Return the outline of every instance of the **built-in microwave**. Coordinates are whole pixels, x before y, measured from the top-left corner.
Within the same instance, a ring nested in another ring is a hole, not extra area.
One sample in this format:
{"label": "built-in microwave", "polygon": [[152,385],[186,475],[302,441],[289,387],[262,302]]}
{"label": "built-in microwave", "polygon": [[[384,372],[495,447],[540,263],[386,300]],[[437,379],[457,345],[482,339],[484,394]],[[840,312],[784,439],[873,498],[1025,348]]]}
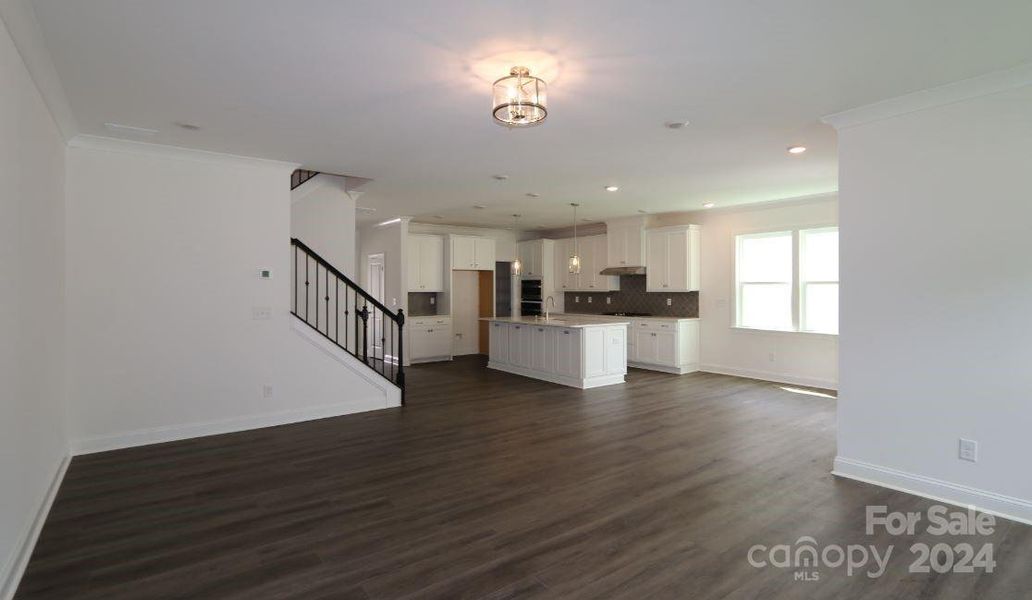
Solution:
{"label": "built-in microwave", "polygon": [[531,280],[527,279],[521,281],[520,292],[520,303],[521,315],[528,316],[536,316],[542,314],[542,287],[540,279]]}

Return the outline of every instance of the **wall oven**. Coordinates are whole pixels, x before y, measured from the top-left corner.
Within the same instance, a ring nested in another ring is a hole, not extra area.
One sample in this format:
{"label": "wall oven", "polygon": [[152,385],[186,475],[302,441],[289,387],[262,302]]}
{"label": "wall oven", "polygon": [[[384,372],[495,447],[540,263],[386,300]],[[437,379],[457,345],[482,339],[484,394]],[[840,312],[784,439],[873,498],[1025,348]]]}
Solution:
{"label": "wall oven", "polygon": [[536,316],[542,314],[542,283],[540,279],[523,279],[520,285],[520,303],[521,315],[526,316]]}

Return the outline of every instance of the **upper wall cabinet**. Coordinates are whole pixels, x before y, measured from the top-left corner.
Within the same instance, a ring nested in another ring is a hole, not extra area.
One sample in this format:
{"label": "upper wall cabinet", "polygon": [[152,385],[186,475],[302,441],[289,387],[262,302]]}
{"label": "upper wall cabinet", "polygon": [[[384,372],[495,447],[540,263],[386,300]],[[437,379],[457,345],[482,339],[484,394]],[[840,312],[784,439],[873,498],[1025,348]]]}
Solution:
{"label": "upper wall cabinet", "polygon": [[408,239],[408,292],[444,292],[444,241],[443,237],[435,235],[409,234]]}
{"label": "upper wall cabinet", "polygon": [[491,238],[451,235],[451,268],[457,270],[495,270],[495,240]]}
{"label": "upper wall cabinet", "polygon": [[522,265],[521,277],[525,279],[536,279],[549,280],[543,284],[543,289],[555,290],[556,286],[552,276],[554,272],[554,252],[555,244],[554,240],[540,239],[518,242],[517,253]]}
{"label": "upper wall cabinet", "polygon": [[[554,264],[557,291],[609,292],[619,290],[619,276],[604,276],[599,273],[605,266],[607,251],[607,235],[580,237],[576,242],[570,238],[555,241]],[[568,273],[568,259],[575,251],[580,256],[581,268],[579,275]]]}
{"label": "upper wall cabinet", "polygon": [[636,218],[607,221],[607,238],[606,267],[639,267],[645,265],[645,218]]}
{"label": "upper wall cabinet", "polygon": [[668,227],[646,230],[646,292],[686,292],[699,290],[700,266],[700,231],[697,225]]}

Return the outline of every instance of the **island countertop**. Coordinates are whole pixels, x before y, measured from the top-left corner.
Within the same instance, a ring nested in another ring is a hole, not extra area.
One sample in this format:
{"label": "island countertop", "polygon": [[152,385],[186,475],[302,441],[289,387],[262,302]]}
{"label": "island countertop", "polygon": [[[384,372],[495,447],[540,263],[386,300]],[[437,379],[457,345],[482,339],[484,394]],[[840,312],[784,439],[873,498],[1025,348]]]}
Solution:
{"label": "island countertop", "polygon": [[568,328],[582,328],[630,324],[630,319],[615,320],[611,317],[603,319],[596,318],[592,315],[578,315],[564,314],[560,317],[551,317],[547,319],[529,316],[513,317],[486,317],[479,319],[485,321],[534,326],[544,326]]}

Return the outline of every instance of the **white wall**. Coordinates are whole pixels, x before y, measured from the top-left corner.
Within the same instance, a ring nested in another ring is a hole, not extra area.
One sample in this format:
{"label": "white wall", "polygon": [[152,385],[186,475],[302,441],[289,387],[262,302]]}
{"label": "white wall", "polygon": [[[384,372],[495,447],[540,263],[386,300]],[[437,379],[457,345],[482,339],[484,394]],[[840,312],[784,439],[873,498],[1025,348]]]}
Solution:
{"label": "white wall", "polygon": [[[389,403],[382,390],[332,359],[294,329],[296,321],[290,314],[290,165],[165,147],[92,138],[75,138],[67,154],[67,388],[72,435],[78,448],[89,451],[385,407]],[[273,319],[253,320],[252,307],[271,307]],[[272,268],[275,278],[265,281],[257,278],[258,268]],[[263,385],[273,385],[273,398],[263,397]]]}
{"label": "white wall", "polygon": [[[1032,67],[1016,72],[975,80],[830,118],[840,129],[841,231],[841,375],[836,472],[978,506],[1032,521],[1032,482],[1027,461],[1032,454],[1032,197],[1029,170],[1032,163]],[[980,442],[978,463],[958,460],[958,437]],[[982,90],[1001,90],[973,98]],[[1024,86],[1013,87],[1019,74]]]}
{"label": "white wall", "polygon": [[38,529],[33,526],[68,453],[63,403],[64,291],[64,142],[4,25],[0,23],[0,598],[9,597],[24,565]]}
{"label": "white wall", "polygon": [[384,286],[385,306],[394,311],[400,308],[408,312],[407,297],[407,239],[409,223],[404,219],[399,222],[384,226],[370,225],[359,229],[359,254],[356,259],[360,285],[365,289],[369,289],[367,257],[373,254],[384,254]]}
{"label": "white wall", "polygon": [[838,336],[792,332],[765,332],[734,328],[734,238],[738,234],[761,231],[831,225],[838,224],[838,202],[835,196],[807,200],[684,213],[662,214],[650,218],[649,227],[694,223],[699,224],[701,229],[700,334],[701,370],[835,389],[838,385]]}
{"label": "white wall", "polygon": [[347,193],[346,178],[320,173],[291,192],[291,236],[299,239],[355,282],[355,256],[356,246],[355,201]]}

